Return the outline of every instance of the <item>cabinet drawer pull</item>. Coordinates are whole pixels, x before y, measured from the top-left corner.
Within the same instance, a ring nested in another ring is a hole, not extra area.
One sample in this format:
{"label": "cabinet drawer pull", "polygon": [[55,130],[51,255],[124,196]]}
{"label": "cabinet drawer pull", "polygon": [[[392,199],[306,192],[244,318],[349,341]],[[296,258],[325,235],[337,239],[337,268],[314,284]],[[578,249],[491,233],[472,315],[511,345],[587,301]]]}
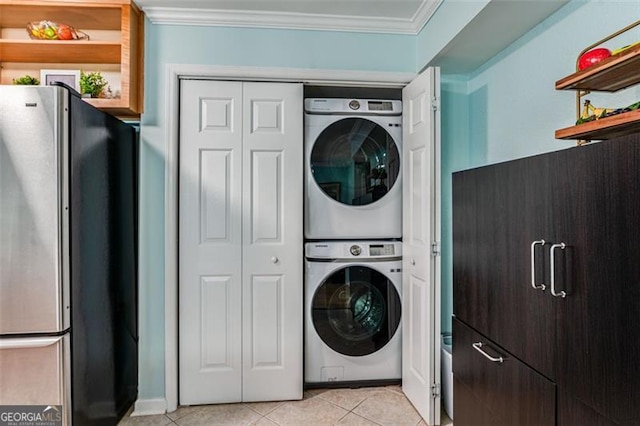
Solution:
{"label": "cabinet drawer pull", "polygon": [[545,291],[546,287],[545,284],[541,283],[538,285],[536,284],[535,275],[535,246],[539,244],[539,245],[544,246],[546,241],[543,239],[538,241],[533,241],[531,244],[531,284],[534,289]]}
{"label": "cabinet drawer pull", "polygon": [[505,362],[502,356],[498,357],[493,357],[481,349],[483,345],[484,346],[482,342],[475,342],[477,343],[472,343],[472,347],[481,354],[488,359],[493,362],[497,362],[501,363]]}
{"label": "cabinet drawer pull", "polygon": [[559,248],[562,250],[564,250],[566,246],[564,242],[559,243],[561,244],[552,244],[550,251],[550,271],[551,269],[550,278],[550,282],[551,294],[556,297],[560,297],[565,298],[567,295],[565,291],[556,292],[555,285],[555,268],[554,253],[555,249]]}

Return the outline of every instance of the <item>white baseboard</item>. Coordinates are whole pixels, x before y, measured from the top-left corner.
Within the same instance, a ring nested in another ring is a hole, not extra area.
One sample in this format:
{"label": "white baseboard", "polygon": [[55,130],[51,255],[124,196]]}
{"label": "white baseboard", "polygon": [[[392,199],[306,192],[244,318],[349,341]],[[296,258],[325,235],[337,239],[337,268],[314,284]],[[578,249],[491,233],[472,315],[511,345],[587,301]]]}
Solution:
{"label": "white baseboard", "polygon": [[134,405],[134,410],[131,415],[132,417],[137,416],[143,416],[163,414],[166,413],[167,404],[165,398],[160,398],[156,399],[137,399]]}

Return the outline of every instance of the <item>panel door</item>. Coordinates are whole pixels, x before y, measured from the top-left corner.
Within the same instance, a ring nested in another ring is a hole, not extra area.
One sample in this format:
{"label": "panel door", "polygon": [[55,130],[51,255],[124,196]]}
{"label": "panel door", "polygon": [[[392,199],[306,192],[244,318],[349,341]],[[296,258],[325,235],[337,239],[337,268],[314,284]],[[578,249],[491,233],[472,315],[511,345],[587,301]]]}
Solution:
{"label": "panel door", "polygon": [[243,354],[242,401],[256,401],[301,399],[303,390],[303,355],[302,351],[303,267],[303,143],[303,89],[301,84],[245,83],[243,87],[243,236],[242,240],[243,284]]}
{"label": "panel door", "polygon": [[558,156],[553,166],[554,188],[553,203],[560,212],[554,216],[557,243],[566,243],[565,249],[555,249],[554,273],[557,292],[564,291],[567,297],[554,298],[557,312],[558,346],[555,351],[558,357],[557,382],[566,392],[601,414],[619,424],[640,424],[640,370],[637,363],[640,358],[640,287],[637,282],[640,274],[640,134],[571,149]]}
{"label": "panel door", "polygon": [[242,82],[181,81],[180,121],[179,224],[179,402],[183,405],[240,401],[242,396],[242,308]]}
{"label": "panel door", "polygon": [[423,418],[430,424],[440,424],[440,397],[438,393],[432,396],[431,386],[440,381],[440,257],[432,255],[432,243],[439,241],[440,182],[439,157],[440,148],[439,111],[433,108],[433,100],[440,100],[439,77],[439,68],[429,68],[403,89],[403,318],[402,322],[403,336],[403,358],[402,367],[403,391]]}
{"label": "panel door", "polygon": [[554,322],[552,299],[546,296],[549,284],[544,282],[548,276],[549,220],[551,210],[547,202],[547,156],[539,156],[488,166],[454,174],[453,216],[454,314],[548,377],[553,375]]}

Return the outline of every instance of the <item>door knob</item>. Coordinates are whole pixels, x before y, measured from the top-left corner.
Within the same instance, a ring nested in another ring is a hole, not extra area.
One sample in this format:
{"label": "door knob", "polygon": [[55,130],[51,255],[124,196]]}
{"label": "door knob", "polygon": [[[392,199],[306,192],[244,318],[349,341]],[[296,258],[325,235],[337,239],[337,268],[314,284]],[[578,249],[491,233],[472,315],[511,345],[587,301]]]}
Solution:
{"label": "door knob", "polygon": [[415,259],[413,257],[410,261],[411,265],[415,265],[416,263]]}
{"label": "door knob", "polygon": [[278,257],[274,256],[271,257],[271,262],[275,264],[278,263],[279,260]]}

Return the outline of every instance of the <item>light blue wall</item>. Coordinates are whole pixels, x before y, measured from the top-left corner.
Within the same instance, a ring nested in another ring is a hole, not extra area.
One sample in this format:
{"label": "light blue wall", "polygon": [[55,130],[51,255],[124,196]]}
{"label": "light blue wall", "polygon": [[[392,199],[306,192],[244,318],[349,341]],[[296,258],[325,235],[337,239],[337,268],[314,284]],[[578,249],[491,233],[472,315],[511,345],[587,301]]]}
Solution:
{"label": "light blue wall", "polygon": [[[575,61],[579,52],[587,46],[640,18],[640,2],[634,0],[612,1],[577,1],[573,0],[471,74],[464,76],[444,76],[442,87],[442,208],[443,215],[442,288],[443,297],[442,316],[442,331],[449,331],[451,326],[452,301],[451,222],[451,173],[458,170],[499,162],[575,146],[575,142],[558,141],[554,137],[555,130],[573,125],[575,121],[575,92],[554,90],[555,82],[575,71]],[[596,106],[611,107],[623,107],[640,100],[640,88],[633,88],[614,94],[591,94],[587,96]],[[640,39],[640,28],[604,46],[614,49]],[[424,56],[419,54],[417,62]]]}
{"label": "light blue wall", "polygon": [[167,83],[164,79],[167,64],[184,64],[350,70],[401,72],[413,72],[415,68],[415,37],[406,35],[391,35],[341,32],[187,26],[153,25],[147,20],[145,34],[145,111],[141,120],[141,146],[140,267],[140,367],[139,398],[147,399],[164,397],[164,224],[164,180],[166,147],[165,138],[165,96]]}
{"label": "light blue wall", "polygon": [[[165,95],[167,84],[164,80],[167,64],[191,64],[414,72],[423,68],[487,4],[488,0],[463,1],[445,0],[430,23],[416,36],[385,35],[316,31],[153,25],[146,21],[145,42],[145,112],[142,117],[140,259],[140,398],[164,398],[164,221]],[[572,72],[576,54],[585,46],[640,17],[640,3],[636,0],[610,1],[582,1],[574,0],[470,75],[442,75],[442,253],[443,331],[450,331],[452,278],[451,251],[451,172],[466,168],[569,147],[574,143],[556,141],[553,136],[556,129],[570,125],[575,120],[573,92],[558,92],[553,89],[555,81]],[[631,89],[620,95],[613,95],[593,103],[599,106],[624,106],[640,98],[640,89]],[[611,49],[640,38],[637,31],[625,40],[611,44]]]}
{"label": "light blue wall", "polygon": [[[474,73],[469,80],[469,95],[472,99],[473,116],[477,112],[481,115],[470,124],[471,143],[476,147],[476,153],[471,160],[472,165],[493,163],[574,146],[575,142],[558,141],[554,137],[555,130],[573,125],[575,121],[575,91],[555,91],[555,82],[575,71],[575,60],[580,50],[640,18],[640,1],[574,1],[568,4],[502,52]],[[640,99],[640,89],[635,88],[616,94],[591,94],[587,97],[597,106],[618,107],[625,106]],[[612,49],[640,39],[640,28],[636,28],[633,33],[604,44]]]}
{"label": "light blue wall", "polygon": [[144,122],[156,124],[159,108],[163,107],[164,69],[165,64],[189,64],[268,67],[284,67],[314,69],[360,70],[398,72],[413,72],[415,68],[415,37],[407,35],[394,35],[341,32],[192,26],[153,25],[147,23],[147,33],[145,42],[147,46],[145,86],[146,96]]}

